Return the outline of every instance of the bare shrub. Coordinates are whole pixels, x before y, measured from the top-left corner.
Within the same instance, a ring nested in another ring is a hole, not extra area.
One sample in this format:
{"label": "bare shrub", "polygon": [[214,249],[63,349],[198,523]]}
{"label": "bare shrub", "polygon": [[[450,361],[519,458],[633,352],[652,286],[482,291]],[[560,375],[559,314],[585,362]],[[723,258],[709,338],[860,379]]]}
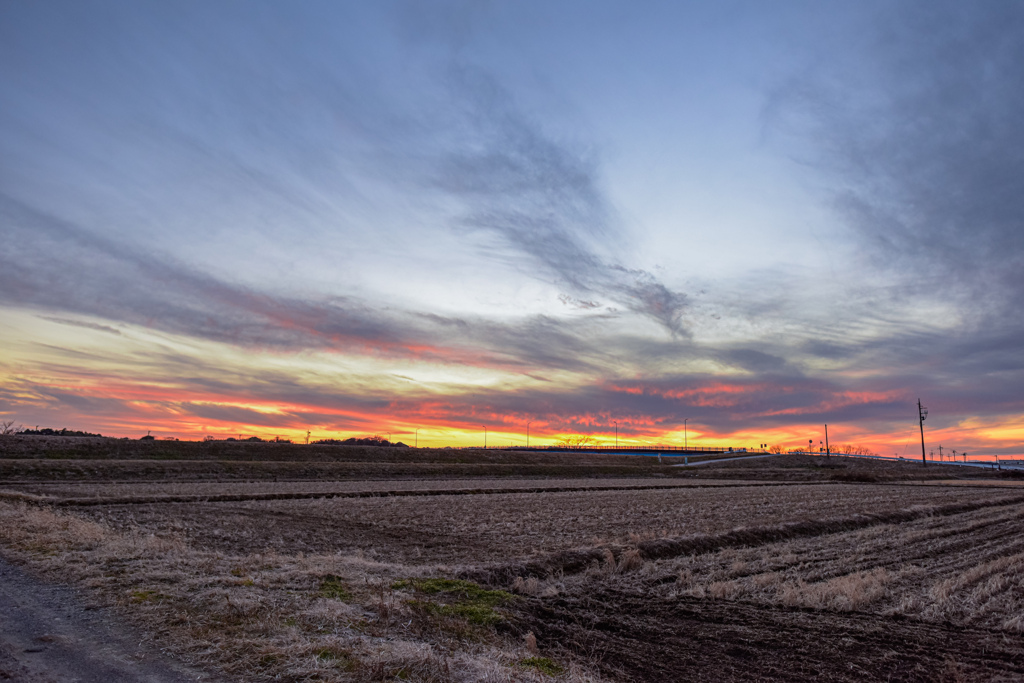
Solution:
{"label": "bare shrub", "polygon": [[617,568],[618,572],[623,573],[633,571],[643,566],[644,561],[638,549],[631,548],[622,553]]}

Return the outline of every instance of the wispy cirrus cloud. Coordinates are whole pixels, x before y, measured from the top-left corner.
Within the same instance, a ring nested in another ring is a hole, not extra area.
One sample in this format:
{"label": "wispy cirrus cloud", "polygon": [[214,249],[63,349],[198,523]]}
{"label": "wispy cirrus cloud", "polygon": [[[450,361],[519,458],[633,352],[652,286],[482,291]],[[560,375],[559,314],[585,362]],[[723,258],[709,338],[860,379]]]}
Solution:
{"label": "wispy cirrus cloud", "polygon": [[[601,354],[571,327],[544,316],[528,316],[518,322],[506,323],[376,307],[350,297],[313,295],[306,298],[263,292],[201,272],[160,253],[120,244],[6,198],[0,198],[0,220],[18,248],[0,252],[0,301],[5,305],[89,316],[231,345],[289,352],[330,350],[358,355],[405,357],[447,363],[518,368],[556,366],[569,369],[586,366],[586,357]],[[109,326],[49,315],[43,317],[54,322],[119,333]]]}
{"label": "wispy cirrus cloud", "polygon": [[465,108],[466,132],[458,137],[453,149],[440,156],[437,176],[430,183],[459,199],[466,208],[461,220],[468,228],[498,237],[500,249],[511,249],[529,257],[545,276],[553,277],[577,296],[605,298],[629,310],[652,318],[676,335],[686,334],[681,318],[687,305],[687,296],[664,285],[652,273],[624,265],[608,255],[621,251],[625,239],[616,226],[616,213],[601,186],[600,168],[595,154],[549,135],[513,102],[513,98],[495,79],[475,69],[463,67],[453,70],[452,91]]}
{"label": "wispy cirrus cloud", "polygon": [[86,321],[77,320],[66,318],[50,316],[38,316],[42,319],[59,324],[106,332],[117,335],[121,335],[121,331],[106,325],[102,325]]}

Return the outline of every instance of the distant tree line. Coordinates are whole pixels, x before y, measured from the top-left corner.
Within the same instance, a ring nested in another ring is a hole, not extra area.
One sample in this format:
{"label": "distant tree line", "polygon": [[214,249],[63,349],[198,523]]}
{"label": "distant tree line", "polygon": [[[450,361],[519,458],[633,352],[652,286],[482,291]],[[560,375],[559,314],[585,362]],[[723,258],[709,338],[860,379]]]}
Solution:
{"label": "distant tree line", "polygon": [[64,428],[58,430],[49,428],[43,428],[41,429],[23,429],[19,431],[15,431],[9,432],[25,435],[67,436],[76,437],[102,437],[103,435],[96,433],[92,433],[76,430],[71,430]]}
{"label": "distant tree line", "polygon": [[311,442],[316,445],[366,446],[388,447],[409,448],[409,446],[401,442],[393,443],[379,435],[373,435],[375,436],[359,438],[351,437],[344,440],[332,439],[323,439]]}

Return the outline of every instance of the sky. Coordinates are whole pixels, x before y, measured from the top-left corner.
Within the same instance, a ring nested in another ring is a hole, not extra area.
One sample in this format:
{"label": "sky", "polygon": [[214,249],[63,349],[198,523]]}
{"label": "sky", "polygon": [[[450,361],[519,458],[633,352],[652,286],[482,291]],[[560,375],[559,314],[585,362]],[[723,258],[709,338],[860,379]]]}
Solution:
{"label": "sky", "polygon": [[1024,5],[1017,2],[603,2],[143,2],[0,2],[0,420],[119,436],[337,438],[374,435],[425,446],[523,446],[586,434],[601,443],[799,447],[822,440],[864,446],[884,455],[921,456],[916,401],[927,406],[926,448],[993,455],[1024,452],[1024,86]]}

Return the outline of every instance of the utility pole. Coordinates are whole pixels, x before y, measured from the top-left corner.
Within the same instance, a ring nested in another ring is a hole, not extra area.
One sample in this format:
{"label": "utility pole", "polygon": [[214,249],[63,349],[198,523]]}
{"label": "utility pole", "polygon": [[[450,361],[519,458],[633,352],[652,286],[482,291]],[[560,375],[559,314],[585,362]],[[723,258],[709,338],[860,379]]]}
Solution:
{"label": "utility pole", "polygon": [[830,451],[828,439],[827,424],[824,425],[825,429],[825,435],[826,453],[826,457],[830,457]]}
{"label": "utility pole", "polygon": [[614,421],[615,429],[615,446],[617,450],[618,448],[618,426],[617,421]]}
{"label": "utility pole", "polygon": [[418,431],[420,431],[420,428],[416,428],[415,433],[415,448],[418,448]]}
{"label": "utility pole", "polygon": [[919,410],[919,424],[921,437],[922,453],[922,460],[925,467],[927,463],[923,428],[923,424],[928,414],[927,408],[923,407],[919,398],[917,405]]}
{"label": "utility pole", "polygon": [[307,430],[307,431],[305,439],[305,444],[307,445],[309,444],[310,434],[311,434],[310,430]]}
{"label": "utility pole", "polygon": [[684,450],[688,450],[688,432],[687,428],[688,418],[684,419]]}
{"label": "utility pole", "polygon": [[526,441],[526,445],[528,449],[529,447],[529,436],[530,424],[532,424],[532,421],[528,421],[527,426]]}
{"label": "utility pole", "polygon": [[484,449],[488,448],[487,447],[487,429],[485,425],[483,426],[484,432]]}
{"label": "utility pole", "polygon": [[938,448],[939,449],[940,457],[940,462],[944,461],[943,450],[943,446],[940,444]]}

